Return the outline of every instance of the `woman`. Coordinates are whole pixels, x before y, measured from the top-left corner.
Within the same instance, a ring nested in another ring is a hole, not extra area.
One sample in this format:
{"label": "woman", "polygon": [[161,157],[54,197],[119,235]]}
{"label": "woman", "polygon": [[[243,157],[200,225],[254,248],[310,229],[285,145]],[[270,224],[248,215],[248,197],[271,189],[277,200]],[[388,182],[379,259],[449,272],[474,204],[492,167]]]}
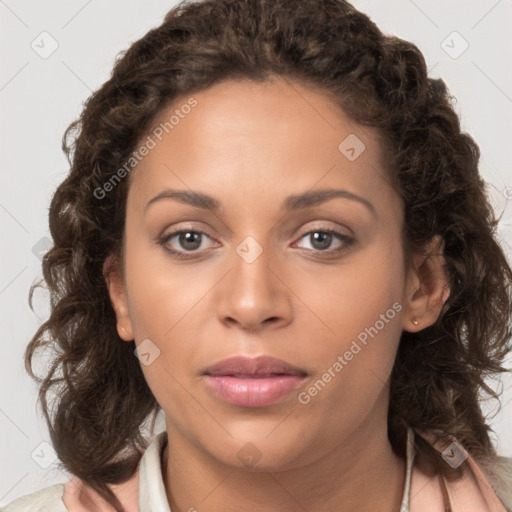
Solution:
{"label": "woman", "polygon": [[[504,371],[503,360],[510,349],[512,271],[495,237],[496,222],[478,171],[479,147],[461,128],[444,83],[427,77],[424,57],[413,44],[382,34],[371,20],[343,0],[206,0],[179,5],[117,61],[112,76],[89,100],[80,118],[68,128],[65,147],[71,163],[71,173],[55,192],[49,213],[54,246],[43,261],[44,277],[53,297],[51,316],[33,337],[25,355],[29,373],[35,351],[50,342],[56,349],[53,365],[41,382],[40,397],[57,455],[73,478],[13,502],[5,510],[250,511],[504,511],[512,509],[512,472],[509,460],[496,455],[480,405],[483,391],[496,398],[483,379]],[[144,436],[144,426],[162,410],[167,428],[157,436]]]}

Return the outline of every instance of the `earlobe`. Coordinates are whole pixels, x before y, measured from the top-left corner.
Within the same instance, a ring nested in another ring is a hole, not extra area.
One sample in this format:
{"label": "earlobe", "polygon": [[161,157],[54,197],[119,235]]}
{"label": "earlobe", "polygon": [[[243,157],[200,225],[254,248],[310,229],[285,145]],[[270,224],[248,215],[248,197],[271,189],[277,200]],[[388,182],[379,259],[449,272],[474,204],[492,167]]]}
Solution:
{"label": "earlobe", "polygon": [[442,307],[450,295],[449,284],[449,279],[444,256],[444,242],[441,236],[437,235],[426,245],[424,252],[414,254],[412,260],[412,266],[408,271],[405,302],[406,306],[404,314],[403,329],[409,332],[417,332],[435,323],[440,313]]}
{"label": "earlobe", "polygon": [[119,336],[125,341],[132,341],[134,338],[132,325],[129,312],[125,286],[120,266],[113,256],[109,255],[105,260],[103,266],[103,274],[109,294],[111,303],[116,315],[117,323],[116,325]]}
{"label": "earlobe", "polygon": [[134,337],[131,328],[128,332],[119,322],[116,325],[117,330],[120,337],[125,341],[130,341],[134,340]]}

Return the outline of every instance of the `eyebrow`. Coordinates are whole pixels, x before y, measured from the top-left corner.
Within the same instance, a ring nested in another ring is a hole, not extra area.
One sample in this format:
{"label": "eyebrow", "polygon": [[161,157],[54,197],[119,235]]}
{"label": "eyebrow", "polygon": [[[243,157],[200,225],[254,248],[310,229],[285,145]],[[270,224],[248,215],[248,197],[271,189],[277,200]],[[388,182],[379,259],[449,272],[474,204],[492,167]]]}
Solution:
{"label": "eyebrow", "polygon": [[[321,189],[307,192],[287,197],[281,206],[281,210],[290,211],[294,211],[318,205],[334,198],[342,198],[357,202],[363,205],[377,218],[377,214],[374,205],[366,199],[346,190],[340,189]],[[202,209],[218,212],[223,204],[220,201],[213,197],[200,192],[183,190],[165,189],[147,202],[144,211],[151,205],[163,199],[173,199],[185,204]]]}

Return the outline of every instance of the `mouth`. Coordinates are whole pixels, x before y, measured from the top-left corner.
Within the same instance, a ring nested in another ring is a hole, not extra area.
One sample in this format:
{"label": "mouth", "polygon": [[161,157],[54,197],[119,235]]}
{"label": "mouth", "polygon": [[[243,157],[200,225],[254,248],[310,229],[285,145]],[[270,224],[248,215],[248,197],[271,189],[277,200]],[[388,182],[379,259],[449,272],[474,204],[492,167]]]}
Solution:
{"label": "mouth", "polygon": [[284,361],[267,356],[260,356],[256,358],[250,358],[242,356],[236,356],[224,360],[206,369],[203,374],[211,391],[219,398],[234,405],[248,407],[263,407],[273,404],[282,399],[302,384],[307,376],[307,372]]}

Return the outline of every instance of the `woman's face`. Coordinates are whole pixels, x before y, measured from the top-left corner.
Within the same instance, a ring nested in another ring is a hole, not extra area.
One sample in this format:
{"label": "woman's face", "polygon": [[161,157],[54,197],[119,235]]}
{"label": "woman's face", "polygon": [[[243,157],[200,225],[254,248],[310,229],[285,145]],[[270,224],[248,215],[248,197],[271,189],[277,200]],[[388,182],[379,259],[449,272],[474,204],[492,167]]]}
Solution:
{"label": "woman's face", "polygon": [[[118,314],[118,332],[126,341],[135,339],[146,380],[165,413],[171,443],[184,443],[229,465],[242,466],[249,462],[265,468],[292,468],[319,459],[341,443],[386,427],[389,379],[402,329],[412,327],[405,314],[411,293],[401,239],[403,209],[400,198],[391,187],[374,132],[351,121],[323,94],[277,78],[273,83],[225,82],[177,101],[160,115],[150,139],[142,139],[150,149],[134,171],[127,201],[124,264],[125,286],[120,293],[110,292]],[[213,365],[233,356],[269,356],[285,361],[297,371],[284,368],[284,373],[263,367],[258,375],[238,366],[221,369],[216,376],[205,374]],[[193,194],[203,194],[212,198],[198,203]],[[171,191],[181,192],[172,199]]]}

